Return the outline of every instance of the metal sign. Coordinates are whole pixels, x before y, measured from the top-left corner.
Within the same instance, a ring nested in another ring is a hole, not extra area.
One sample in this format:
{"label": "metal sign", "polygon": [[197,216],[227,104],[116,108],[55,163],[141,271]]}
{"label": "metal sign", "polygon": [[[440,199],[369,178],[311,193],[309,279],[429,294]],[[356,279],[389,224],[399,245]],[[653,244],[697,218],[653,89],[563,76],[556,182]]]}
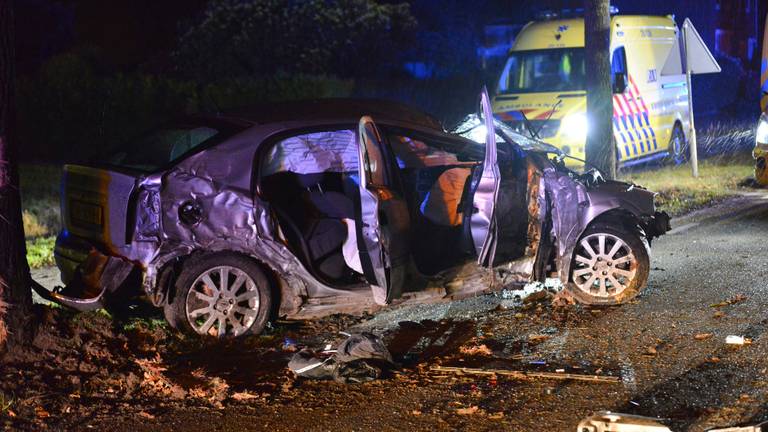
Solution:
{"label": "metal sign", "polygon": [[687,69],[692,74],[698,74],[717,73],[721,72],[721,68],[695,28],[690,20],[687,17],[683,25],[684,49]]}
{"label": "metal sign", "polygon": [[690,20],[687,17],[684,22],[682,30],[683,48],[683,55],[686,72],[686,79],[688,92],[690,139],[690,157],[693,177],[698,177],[697,141],[692,100],[692,88],[691,75],[696,74],[717,73],[721,72],[721,68],[695,28]]}

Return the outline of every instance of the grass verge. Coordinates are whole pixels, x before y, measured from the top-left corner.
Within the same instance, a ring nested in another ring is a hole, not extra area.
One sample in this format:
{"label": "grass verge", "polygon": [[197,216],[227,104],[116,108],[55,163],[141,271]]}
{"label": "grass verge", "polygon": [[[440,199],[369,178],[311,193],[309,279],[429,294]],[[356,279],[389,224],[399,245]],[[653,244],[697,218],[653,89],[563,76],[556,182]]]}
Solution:
{"label": "grass verge", "polygon": [[27,258],[30,268],[37,268],[55,265],[53,253],[55,242],[55,236],[47,236],[45,237],[39,237],[32,239],[27,239],[26,243],[27,253]]}
{"label": "grass verge", "polygon": [[699,178],[693,178],[691,174],[691,168],[689,164],[671,167],[664,167],[652,170],[634,171],[627,172],[620,175],[621,180],[632,182],[659,193],[655,203],[659,209],[667,211],[670,215],[677,216],[708,205],[738,193],[741,183],[753,177],[753,164],[752,159],[742,158],[723,160],[706,160],[699,163]]}

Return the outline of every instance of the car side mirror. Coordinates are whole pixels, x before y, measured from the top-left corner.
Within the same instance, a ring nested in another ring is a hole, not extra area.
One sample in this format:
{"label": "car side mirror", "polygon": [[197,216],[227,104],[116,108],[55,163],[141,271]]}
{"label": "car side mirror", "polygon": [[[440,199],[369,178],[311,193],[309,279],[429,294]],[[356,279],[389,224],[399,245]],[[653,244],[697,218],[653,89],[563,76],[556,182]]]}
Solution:
{"label": "car side mirror", "polygon": [[613,94],[621,94],[625,92],[627,88],[627,78],[626,74],[620,72],[614,73],[613,86]]}

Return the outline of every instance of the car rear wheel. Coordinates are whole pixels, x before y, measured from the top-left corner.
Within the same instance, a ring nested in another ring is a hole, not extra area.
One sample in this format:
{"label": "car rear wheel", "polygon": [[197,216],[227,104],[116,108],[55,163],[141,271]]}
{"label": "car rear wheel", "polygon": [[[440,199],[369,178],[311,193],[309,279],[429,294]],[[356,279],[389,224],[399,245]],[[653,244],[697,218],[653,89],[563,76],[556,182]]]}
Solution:
{"label": "car rear wheel", "polygon": [[673,129],[669,144],[669,155],[667,159],[669,163],[676,165],[682,164],[688,160],[688,145],[682,126],[678,123],[676,123]]}
{"label": "car rear wheel", "polygon": [[569,289],[575,298],[581,303],[589,305],[612,305],[624,303],[634,298],[645,285],[649,274],[650,249],[647,241],[640,231],[633,231],[602,224],[590,226],[581,238],[574,252],[571,270]]}
{"label": "car rear wheel", "polygon": [[189,334],[222,338],[227,338],[260,333],[266,325],[271,308],[271,293],[268,279],[257,263],[245,257],[231,253],[219,253],[190,258],[184,265],[175,285],[175,290],[165,310],[168,321],[174,328]]}

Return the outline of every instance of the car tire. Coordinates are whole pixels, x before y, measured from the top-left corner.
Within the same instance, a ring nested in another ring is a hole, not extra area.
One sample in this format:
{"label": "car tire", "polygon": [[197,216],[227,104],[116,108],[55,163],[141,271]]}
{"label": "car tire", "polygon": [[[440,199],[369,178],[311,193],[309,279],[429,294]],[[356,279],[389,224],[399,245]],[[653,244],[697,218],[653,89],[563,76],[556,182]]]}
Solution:
{"label": "car tire", "polygon": [[568,287],[569,291],[579,303],[594,306],[608,306],[626,303],[635,297],[646,285],[650,268],[650,245],[639,228],[632,230],[607,224],[599,223],[588,227],[580,239],[574,251]]}
{"label": "car tire", "polygon": [[667,163],[675,165],[679,165],[686,162],[688,159],[688,144],[682,126],[678,123],[676,123],[673,128],[668,147],[668,152]]}
{"label": "car tire", "polygon": [[[230,338],[259,333],[264,329],[269,319],[272,308],[272,294],[268,279],[258,263],[244,256],[227,252],[221,252],[190,257],[183,265],[164,310],[166,318],[171,326],[186,334],[207,337]],[[222,286],[222,279],[227,282]]]}

